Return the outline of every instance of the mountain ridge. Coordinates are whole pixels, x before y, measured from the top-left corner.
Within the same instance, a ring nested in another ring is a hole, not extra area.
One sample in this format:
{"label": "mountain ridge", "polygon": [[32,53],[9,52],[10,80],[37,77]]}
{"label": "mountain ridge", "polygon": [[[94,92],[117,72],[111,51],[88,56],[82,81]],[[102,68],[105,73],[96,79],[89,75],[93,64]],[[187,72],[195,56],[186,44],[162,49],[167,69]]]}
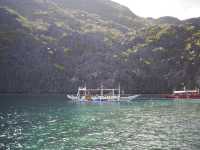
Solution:
{"label": "mountain ridge", "polygon": [[[182,21],[172,17],[164,17],[157,19],[147,19],[138,17],[127,8],[107,0],[96,0],[91,2],[90,0],[78,0],[71,2],[68,0],[32,0],[28,1],[24,0],[8,0],[6,1],[0,1],[0,65],[1,70],[0,75],[0,92],[37,93],[54,93],[75,92],[78,86],[87,83],[89,87],[97,87],[102,83],[108,87],[116,86],[120,82],[122,87],[127,93],[140,92],[168,92],[175,88],[180,88],[184,86],[191,88],[198,87],[200,83],[199,75],[200,71],[198,68],[200,53],[200,34],[199,18],[195,18]],[[99,6],[95,10],[93,6]]]}

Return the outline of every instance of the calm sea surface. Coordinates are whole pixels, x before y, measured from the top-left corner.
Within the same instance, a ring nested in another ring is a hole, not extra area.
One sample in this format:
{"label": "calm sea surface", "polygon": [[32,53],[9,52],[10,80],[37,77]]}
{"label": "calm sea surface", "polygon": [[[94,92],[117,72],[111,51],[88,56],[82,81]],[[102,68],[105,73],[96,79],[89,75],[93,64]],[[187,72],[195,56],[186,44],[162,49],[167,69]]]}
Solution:
{"label": "calm sea surface", "polygon": [[28,150],[26,149],[35,150],[88,150],[101,149],[132,150],[200,150],[200,100],[181,100],[177,101],[167,100],[139,100],[131,102],[115,103],[80,103],[74,104],[67,101],[63,96],[0,96],[0,149],[15,150]]}

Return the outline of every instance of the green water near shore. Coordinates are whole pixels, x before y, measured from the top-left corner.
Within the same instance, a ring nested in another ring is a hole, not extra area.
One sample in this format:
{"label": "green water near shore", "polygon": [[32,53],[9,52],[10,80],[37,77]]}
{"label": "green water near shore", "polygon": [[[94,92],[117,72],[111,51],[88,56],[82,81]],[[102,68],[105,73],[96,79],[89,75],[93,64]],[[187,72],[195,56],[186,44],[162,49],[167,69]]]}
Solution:
{"label": "green water near shore", "polygon": [[104,149],[129,150],[127,149],[140,150],[200,150],[200,100],[181,100],[177,101],[169,100],[138,100],[130,102],[112,103],[74,103],[68,102],[63,96],[0,96],[0,149],[25,149],[69,150],[79,149],[82,150]]}

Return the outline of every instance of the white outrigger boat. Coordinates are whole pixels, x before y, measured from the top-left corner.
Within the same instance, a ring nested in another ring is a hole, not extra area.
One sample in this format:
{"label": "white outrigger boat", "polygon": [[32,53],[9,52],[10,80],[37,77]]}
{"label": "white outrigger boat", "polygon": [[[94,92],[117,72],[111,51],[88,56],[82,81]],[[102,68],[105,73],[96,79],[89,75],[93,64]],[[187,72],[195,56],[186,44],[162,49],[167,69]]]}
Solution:
{"label": "white outrigger boat", "polygon": [[78,91],[76,96],[72,95],[67,95],[67,98],[74,101],[101,101],[129,101],[136,98],[141,95],[136,95],[125,97],[121,97],[120,91],[120,87],[119,85],[118,89],[104,89],[102,85],[101,88],[95,89],[87,89],[86,86],[82,88],[80,87],[79,86]]}

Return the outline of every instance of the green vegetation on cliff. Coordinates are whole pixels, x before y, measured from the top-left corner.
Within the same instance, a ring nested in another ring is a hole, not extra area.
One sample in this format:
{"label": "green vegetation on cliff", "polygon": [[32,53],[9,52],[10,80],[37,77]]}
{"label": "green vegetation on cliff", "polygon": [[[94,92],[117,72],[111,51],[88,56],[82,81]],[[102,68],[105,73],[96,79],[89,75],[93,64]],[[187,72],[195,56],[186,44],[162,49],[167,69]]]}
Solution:
{"label": "green vegetation on cliff", "polygon": [[154,92],[169,91],[176,88],[181,88],[185,85],[189,88],[200,87],[200,71],[199,67],[200,63],[200,33],[199,18],[182,21],[171,17],[163,17],[157,20],[151,19],[146,19],[138,17],[125,7],[108,0],[47,0],[2,0],[0,3],[0,63],[1,70],[0,75],[0,92],[27,92],[31,93],[52,92],[74,92],[77,88],[77,86],[86,82],[88,86],[95,87],[103,83],[107,86],[116,86],[120,82],[125,91],[133,93],[136,88],[140,92]]}

